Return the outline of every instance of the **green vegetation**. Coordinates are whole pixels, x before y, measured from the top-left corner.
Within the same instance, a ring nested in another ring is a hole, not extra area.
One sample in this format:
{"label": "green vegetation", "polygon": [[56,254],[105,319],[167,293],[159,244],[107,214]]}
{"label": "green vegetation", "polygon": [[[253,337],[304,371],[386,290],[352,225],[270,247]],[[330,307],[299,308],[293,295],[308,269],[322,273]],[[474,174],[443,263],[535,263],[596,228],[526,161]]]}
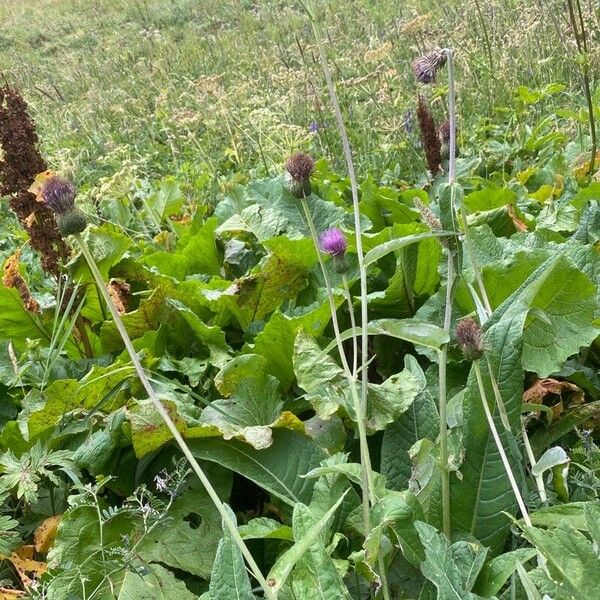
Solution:
{"label": "green vegetation", "polygon": [[597,444],[600,400],[600,186],[594,134],[600,103],[597,67],[600,12],[583,0],[430,1],[229,2],[182,0],[21,0],[0,5],[0,162],[2,284],[0,292],[0,600],[22,597],[49,600],[252,600],[363,600],[592,600],[599,589],[600,450]]}

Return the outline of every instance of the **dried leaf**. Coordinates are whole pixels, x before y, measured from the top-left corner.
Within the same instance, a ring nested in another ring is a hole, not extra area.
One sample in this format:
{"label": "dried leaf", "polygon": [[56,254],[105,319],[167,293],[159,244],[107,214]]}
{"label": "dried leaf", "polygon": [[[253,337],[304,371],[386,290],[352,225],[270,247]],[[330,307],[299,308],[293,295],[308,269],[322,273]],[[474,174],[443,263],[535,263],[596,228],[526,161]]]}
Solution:
{"label": "dried leaf", "polygon": [[52,546],[55,540],[58,527],[61,517],[61,515],[56,515],[46,519],[34,532],[34,542],[36,551],[40,553],[46,553]]}

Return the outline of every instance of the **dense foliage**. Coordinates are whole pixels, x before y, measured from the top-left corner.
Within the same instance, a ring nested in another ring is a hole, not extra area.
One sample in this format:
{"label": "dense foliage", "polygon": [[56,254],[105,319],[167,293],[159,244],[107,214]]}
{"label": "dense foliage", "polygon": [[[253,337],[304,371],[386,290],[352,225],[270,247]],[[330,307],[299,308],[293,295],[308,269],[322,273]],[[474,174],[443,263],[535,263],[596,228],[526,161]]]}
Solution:
{"label": "dense foliage", "polygon": [[[595,599],[600,588],[600,450],[596,444],[599,415],[600,181],[590,168],[589,116],[585,111],[551,112],[552,101],[569,98],[566,85],[520,86],[498,120],[462,128],[455,163],[446,123],[444,59],[437,82],[421,81],[419,107],[413,81],[411,113],[402,132],[407,148],[421,158],[409,170],[387,164],[376,175],[361,175],[355,191],[349,178],[325,158],[252,169],[256,176],[237,177],[230,163],[217,176],[228,181],[210,192],[190,184],[186,167],[180,176],[148,181],[116,198],[86,188],[73,207],[72,189],[66,182],[52,189],[62,202],[49,202],[48,173],[30,131],[31,173],[22,154],[10,155],[10,127],[17,121],[0,102],[4,130],[1,174],[7,209],[27,198],[33,214],[10,220],[2,239],[4,286],[0,286],[0,598],[205,600],[267,598],[243,556],[234,523],[274,596],[280,599]],[[129,352],[117,321],[122,320],[150,385],[224,504],[216,503],[182,456]],[[367,354],[361,346],[361,308],[368,307]],[[29,245],[27,234],[49,235],[53,246]],[[5,176],[16,163],[23,181],[11,187]],[[315,136],[336,136],[334,121]],[[361,409],[361,378],[366,375],[365,404]],[[81,237],[81,208],[89,223]],[[105,283],[116,318],[103,297]],[[364,433],[371,465],[365,466]]]}

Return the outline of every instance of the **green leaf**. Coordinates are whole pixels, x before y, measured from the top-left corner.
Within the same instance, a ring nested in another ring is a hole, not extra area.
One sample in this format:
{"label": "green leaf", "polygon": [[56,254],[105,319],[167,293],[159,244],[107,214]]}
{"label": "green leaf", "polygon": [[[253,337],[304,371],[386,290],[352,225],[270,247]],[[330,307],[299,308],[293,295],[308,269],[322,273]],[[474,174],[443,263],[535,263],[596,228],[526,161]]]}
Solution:
{"label": "green leaf", "polygon": [[0,338],[5,341],[11,341],[16,349],[21,350],[25,348],[27,343],[27,338],[36,339],[40,338],[49,340],[49,335],[41,324],[34,315],[25,310],[21,299],[18,293],[15,289],[3,287],[0,283],[0,306],[2,306],[0,313]]}
{"label": "green leaf", "polygon": [[[392,337],[410,342],[414,344],[423,346],[438,350],[449,341],[449,335],[441,328],[435,325],[416,319],[399,319],[387,318],[385,319],[376,319],[369,322],[367,330],[369,335],[383,335]],[[350,329],[342,332],[340,338],[344,341],[353,337],[353,335],[360,336],[362,332],[362,328],[358,327],[354,330]],[[336,342],[334,339],[324,351],[329,352],[336,347]]]}
{"label": "green leaf", "polygon": [[[254,596],[242,554],[225,523],[222,523],[223,537],[219,543],[209,586],[209,595],[212,600],[254,600]],[[235,513],[226,505],[225,508],[235,523],[236,521]]]}
{"label": "green leaf", "polygon": [[[155,527],[144,538],[139,547],[139,555],[144,561],[159,563],[207,579],[210,575],[220,538],[220,515],[202,485],[197,480],[193,483],[188,483],[180,489],[180,493],[174,501],[166,519]],[[221,499],[225,499],[229,496],[232,480],[231,473],[221,469],[211,468],[209,472],[214,488]]]}
{"label": "green leaf", "polygon": [[585,518],[585,512],[586,502],[571,502],[573,503],[559,504],[541,508],[531,513],[530,515],[533,525],[537,527],[556,527],[562,523],[565,523],[574,528],[583,531],[587,530],[588,524]]}
{"label": "green leaf", "polygon": [[[515,500],[496,447],[488,428],[475,375],[472,369],[466,388],[463,402],[465,462],[461,468],[462,480],[451,479],[451,500],[453,525],[477,538],[495,552],[499,550],[508,532],[509,520],[502,512],[514,514],[516,507]],[[521,334],[525,325],[527,312],[542,288],[554,280],[555,270],[563,267],[565,259],[559,256],[548,259],[532,273],[524,283],[495,311],[487,324],[488,328],[485,338],[488,348],[486,358],[494,375],[505,406],[512,431],[519,431],[523,380],[521,353],[522,349]],[[497,414],[494,418],[505,448],[515,448],[514,440],[504,429]],[[488,402],[493,403],[495,398],[488,368],[483,368],[482,373]],[[520,459],[511,451],[509,455],[513,470],[519,478]]]}
{"label": "green leaf", "polygon": [[423,545],[428,550],[421,568],[423,574],[437,587],[439,600],[475,600],[482,598],[465,588],[465,580],[473,579],[470,566],[466,568],[462,563],[463,571],[455,560],[452,549],[456,549],[456,545],[450,546],[448,540],[433,527],[423,522],[417,521],[415,525]]}
{"label": "green leaf", "polygon": [[486,562],[478,576],[473,589],[477,593],[484,596],[489,596],[497,594],[516,569],[518,564],[522,564],[532,559],[536,554],[536,550],[532,548],[524,548],[504,553]]}
{"label": "green leaf", "polygon": [[554,447],[547,450],[538,460],[532,470],[532,475],[535,477],[542,475],[546,471],[555,467],[569,462],[570,459],[564,449],[560,447]]}
{"label": "green leaf", "polygon": [[427,233],[422,233],[410,235],[385,242],[377,246],[365,254],[364,261],[366,266],[370,265],[382,258],[391,252],[397,251],[409,245],[431,238],[437,238],[451,235],[446,232],[425,232]]}
{"label": "green leaf", "polygon": [[256,450],[247,444],[234,440],[226,442],[219,439],[189,440],[189,447],[197,458],[216,462],[253,481],[291,506],[298,502],[310,503],[314,481],[300,477],[316,466],[326,457],[325,452],[310,439],[294,431],[280,429],[273,431],[273,443],[268,449]]}
{"label": "green leaf", "polygon": [[[315,337],[319,337],[327,326],[331,318],[329,303],[325,301],[305,312],[292,316],[286,315],[278,311],[273,314],[261,332],[256,336],[254,345],[248,347],[249,351],[262,355],[267,359],[266,369],[268,373],[277,377],[281,384],[282,389],[287,390],[295,378],[293,363],[294,340],[299,331],[303,330]],[[343,301],[342,296],[338,295],[335,302],[339,306]]]}
{"label": "green leaf", "polygon": [[178,600],[194,600],[198,597],[190,592],[183,581],[176,579],[172,572],[158,564],[151,564],[147,572],[141,575],[141,571],[126,571],[116,598],[118,600],[171,600],[175,598]]}
{"label": "green leaf", "polygon": [[[439,422],[437,405],[429,390],[425,388],[419,393],[407,411],[385,429],[383,437],[381,453],[381,472],[386,478],[388,487],[397,490],[403,490],[408,488],[412,470],[412,464],[409,451],[414,444],[424,438],[435,439],[439,428]],[[405,366],[420,379],[425,387],[424,374],[414,358],[409,356],[405,358]]]}
{"label": "green leaf", "polygon": [[533,527],[523,527],[523,535],[535,546],[545,559],[548,576],[541,571],[539,578],[543,580],[548,578],[560,588],[560,594],[555,600],[587,598],[593,598],[600,587],[600,562],[597,551],[589,540],[581,533],[564,523],[559,525],[556,529],[544,530]]}
{"label": "green leaf", "polygon": [[277,539],[290,541],[294,540],[292,528],[272,519],[265,517],[259,517],[250,520],[247,524],[239,526],[239,532],[243,539]]}
{"label": "green leaf", "polygon": [[466,195],[463,201],[464,205],[470,213],[495,209],[503,206],[515,200],[516,196],[515,192],[507,188],[501,188],[489,186],[477,191],[472,192]]}
{"label": "green leaf", "polygon": [[147,205],[160,220],[178,213],[184,204],[185,198],[175,178],[170,177],[163,180],[160,184],[158,191],[151,195],[146,201]]}
{"label": "green leaf", "polygon": [[203,424],[218,427],[224,438],[229,439],[235,436],[248,442],[256,449],[264,449],[272,444],[272,427],[285,426],[303,432],[304,428],[301,422],[290,412],[282,413],[283,401],[279,388],[279,380],[265,372],[267,360],[263,356],[256,354],[246,354],[235,358],[216,376],[215,385],[227,398],[214,400],[203,410],[200,419]]}
{"label": "green leaf", "polygon": [[[342,408],[351,419],[356,421],[353,398],[346,375],[333,359],[322,351],[315,340],[304,332],[300,332],[295,340],[294,365],[299,386],[305,390],[307,399],[315,409],[320,418],[326,419]],[[381,384],[369,384],[367,399],[367,427],[370,432],[381,430],[406,410],[421,390],[421,385],[415,376],[407,369],[387,379]]]}
{"label": "green leaf", "polygon": [[328,523],[344,499],[346,491],[327,512],[317,520],[308,507],[299,502],[294,508],[293,517],[294,537],[297,541],[290,549],[280,556],[269,572],[268,580],[273,582],[273,590],[276,594],[282,588],[291,572],[295,568],[291,587],[296,597],[307,598],[315,596],[324,600],[352,599],[332,560],[325,550],[325,535]]}

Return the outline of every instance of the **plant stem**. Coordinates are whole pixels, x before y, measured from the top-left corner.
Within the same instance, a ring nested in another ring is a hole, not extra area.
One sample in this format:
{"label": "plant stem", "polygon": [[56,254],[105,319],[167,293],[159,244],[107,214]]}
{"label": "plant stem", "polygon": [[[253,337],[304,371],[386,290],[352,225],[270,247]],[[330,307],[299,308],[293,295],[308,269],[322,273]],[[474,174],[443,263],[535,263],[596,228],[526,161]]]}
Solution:
{"label": "plant stem", "polygon": [[[527,455],[532,469],[536,466],[537,462],[535,458],[527,432],[524,419],[522,419],[522,431],[523,439]],[[548,499],[546,493],[543,479],[543,475],[534,476],[540,499],[545,505]]]}
{"label": "plant stem", "polygon": [[352,394],[359,435],[359,442],[361,453],[361,487],[363,503],[363,522],[365,530],[365,539],[369,534],[371,529],[370,524],[370,506],[375,503],[374,488],[372,477],[372,470],[366,432],[365,422],[361,417],[360,399],[358,395],[356,381],[350,370],[343,346],[337,316],[337,309],[328,272],[319,248],[318,236],[306,198],[302,197],[301,201],[324,279],[328,297],[335,337],[343,368]]}
{"label": "plant stem", "polygon": [[511,486],[523,518],[527,526],[532,526],[532,523],[513,472],[497,430],[496,426],[487,401],[484,384],[481,372],[479,361],[477,360],[473,362],[473,367],[476,377],[483,407],[488,424]]}
{"label": "plant stem", "polygon": [[[447,423],[447,362],[448,344],[444,344],[439,354],[438,372],[439,390],[439,427],[440,449],[440,463],[442,490],[442,513],[443,531],[447,538],[451,540],[450,493],[450,475],[448,463],[448,449],[447,440],[448,436]],[[443,328],[446,333],[450,333],[452,310],[452,300],[454,281],[454,256],[448,247],[447,252],[447,272],[445,310]]]}
{"label": "plant stem", "polygon": [[353,378],[356,378],[358,361],[358,352],[356,330],[356,325],[352,298],[347,279],[345,274],[342,274],[342,278],[344,290],[348,307],[352,330],[353,351],[352,372]]}
{"label": "plant stem", "polygon": [[119,314],[113,303],[98,267],[86,243],[79,233],[75,237],[79,245],[99,291],[111,314],[138,376],[150,399],[196,474],[205,488],[249,566],[252,573],[264,591],[265,597],[271,600],[277,600],[262,574],[252,555],[243,541],[234,522],[233,522],[214,488],[187,445],[150,383],[135,349]]}
{"label": "plant stem", "polygon": [[592,176],[595,166],[597,143],[595,121],[592,96],[589,75],[589,58],[586,33],[579,0],[576,0],[581,28],[581,32],[579,31],[573,3],[573,0],[567,0],[569,16],[578,51],[583,60],[582,67],[582,75],[584,91],[586,98],[590,123],[590,131],[592,143],[590,162],[588,172]]}

